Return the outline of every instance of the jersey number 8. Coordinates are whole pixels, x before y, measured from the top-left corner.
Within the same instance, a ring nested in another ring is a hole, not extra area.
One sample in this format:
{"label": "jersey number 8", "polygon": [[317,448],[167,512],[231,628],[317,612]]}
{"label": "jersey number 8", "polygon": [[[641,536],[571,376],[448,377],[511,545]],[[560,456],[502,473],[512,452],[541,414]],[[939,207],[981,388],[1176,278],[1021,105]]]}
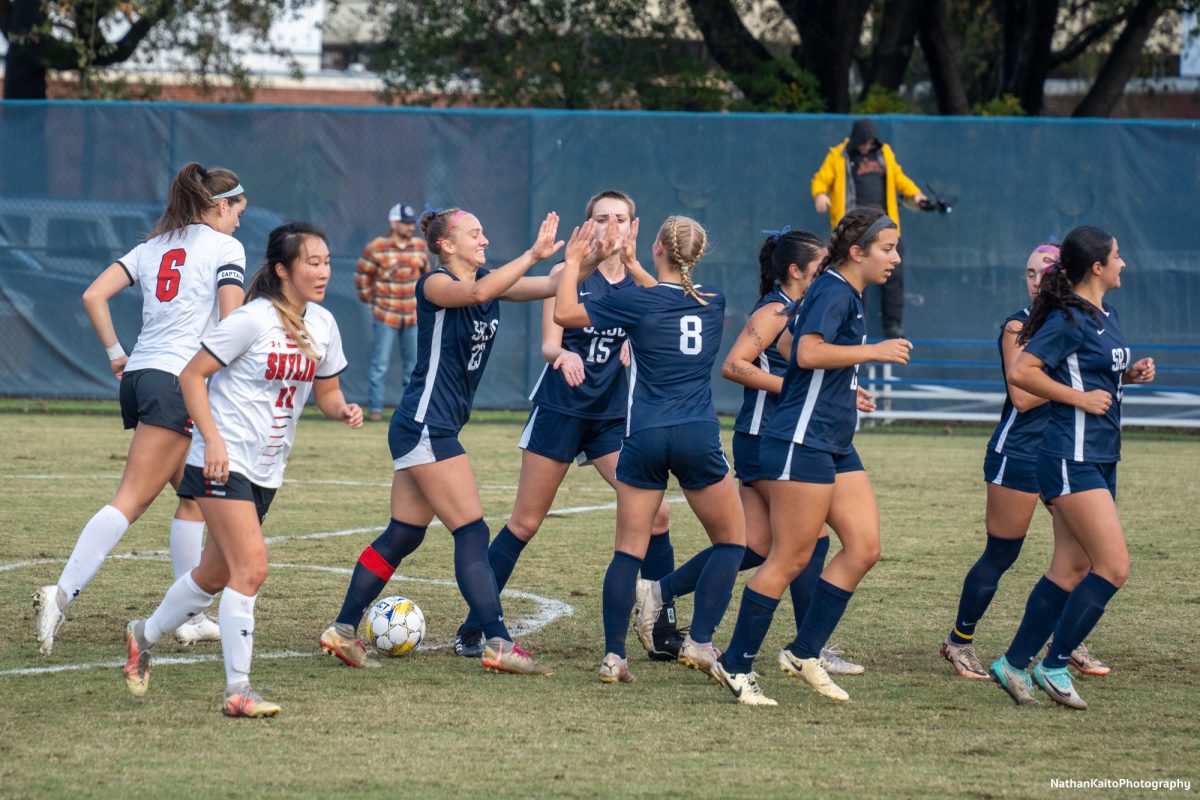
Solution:
{"label": "jersey number 8", "polygon": [[680,318],[680,334],[679,345],[681,353],[688,355],[696,355],[702,352],[702,319],[694,315],[687,315]]}
{"label": "jersey number 8", "polygon": [[181,275],[178,267],[185,265],[186,253],[183,249],[174,249],[165,253],[162,258],[157,276],[157,282],[155,296],[161,302],[170,302],[179,294]]}

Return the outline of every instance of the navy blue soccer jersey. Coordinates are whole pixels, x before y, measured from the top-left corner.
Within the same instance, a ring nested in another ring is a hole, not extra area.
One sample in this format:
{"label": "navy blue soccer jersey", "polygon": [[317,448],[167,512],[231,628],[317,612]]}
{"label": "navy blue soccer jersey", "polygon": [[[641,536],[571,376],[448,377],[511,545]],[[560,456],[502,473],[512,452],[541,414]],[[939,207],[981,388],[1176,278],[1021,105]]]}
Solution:
{"label": "navy blue soccer jersey", "polygon": [[[418,328],[417,360],[400,405],[400,412],[417,423],[447,434],[456,434],[468,421],[474,397],[489,356],[499,324],[499,300],[493,300],[481,305],[451,308],[442,307],[427,299],[423,286],[432,275],[446,274],[455,280],[459,279],[447,270],[439,269],[421,276],[416,285]],[[480,267],[476,279],[482,279],[490,270]]]}
{"label": "navy blue soccer jersey", "polygon": [[866,331],[862,295],[835,270],[830,269],[814,280],[789,328],[793,335],[793,345],[778,405],[761,432],[766,435],[836,454],[848,454],[852,448],[852,439],[857,423],[856,399],[858,365],[829,370],[800,368],[796,363],[796,352],[801,336],[818,333],[826,343],[842,346],[856,346],[866,343]]}
{"label": "navy blue soccer jersey", "polygon": [[1132,353],[1119,329],[1117,311],[1106,304],[1098,314],[1099,322],[1084,312],[1074,309],[1067,313],[1059,309],[1053,310],[1026,347],[1026,351],[1044,362],[1046,373],[1056,381],[1081,391],[1104,390],[1112,395],[1113,401],[1105,415],[1092,415],[1074,406],[1051,402],[1049,420],[1040,451],[1054,457],[1080,462],[1108,463],[1120,460],[1120,408],[1122,375],[1132,362]]}
{"label": "navy blue soccer jersey", "polygon": [[[743,388],[743,401],[735,422],[734,431],[758,435],[764,422],[769,419],[779,400],[779,395],[762,389]],[[786,358],[780,354],[776,346],[782,332],[781,331],[758,358],[757,367],[775,376],[782,376],[786,373],[788,362]],[[788,309],[793,301],[777,283],[775,288],[759,299],[751,312],[751,317],[764,306],[770,304],[782,304],[782,310]]]}
{"label": "navy blue soccer jersey", "polygon": [[624,328],[631,345],[632,360],[626,435],[645,429],[670,426],[697,421],[715,421],[716,413],[711,394],[712,367],[718,356],[724,325],[725,296],[718,291],[697,286],[708,304],[701,305],[677,284],[661,283],[651,288],[627,287],[585,305],[594,327],[602,330]]}
{"label": "navy blue soccer jersey", "polygon": [[[624,367],[618,355],[627,338],[625,330],[620,326],[605,328],[593,327],[563,330],[562,348],[580,356],[583,361],[585,380],[578,388],[569,386],[560,370],[555,370],[549,363],[545,366],[529,398],[538,406],[550,409],[565,415],[593,419],[622,419],[626,413],[628,386]],[[623,288],[635,286],[630,277],[611,284],[598,269],[578,286],[578,294],[580,303],[593,302]]]}
{"label": "navy blue soccer jersey", "polygon": [[1036,462],[1038,452],[1050,414],[1050,404],[1043,403],[1025,412],[1019,412],[1013,405],[1008,387],[1003,352],[1004,330],[1010,322],[1028,323],[1029,307],[1010,315],[1004,322],[998,342],[1002,374],[1005,380],[1006,394],[1000,421],[988,444],[988,449],[1004,456],[1023,461]]}

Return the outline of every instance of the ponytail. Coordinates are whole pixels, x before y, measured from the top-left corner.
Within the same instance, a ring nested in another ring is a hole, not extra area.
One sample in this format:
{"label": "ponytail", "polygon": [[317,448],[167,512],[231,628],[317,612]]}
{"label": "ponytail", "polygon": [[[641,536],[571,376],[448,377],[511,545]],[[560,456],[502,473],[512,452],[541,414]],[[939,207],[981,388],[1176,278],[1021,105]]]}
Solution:
{"label": "ponytail", "polygon": [[302,256],[305,240],[310,237],[317,237],[328,243],[326,235],[316,227],[306,222],[288,222],[274,229],[269,235],[267,248],[262,265],[251,279],[244,303],[260,298],[268,299],[274,307],[284,330],[293,339],[302,354],[312,361],[319,360],[302,316],[287,305],[282,289],[282,282],[274,266],[281,263],[290,276],[297,260]]}
{"label": "ponytail", "polygon": [[1077,309],[1087,314],[1093,321],[1102,326],[1099,316],[1094,306],[1076,294],[1075,289],[1088,275],[1094,263],[1107,264],[1114,237],[1094,226],[1079,226],[1069,232],[1060,246],[1058,263],[1047,270],[1042,279],[1039,291],[1030,309],[1029,319],[1018,336],[1017,343],[1021,346],[1026,345],[1043,325],[1053,310],[1062,310],[1068,319],[1075,324],[1071,309]]}
{"label": "ponytail", "polygon": [[759,253],[760,275],[759,294],[760,298],[770,292],[776,284],[785,283],[789,277],[789,266],[796,263],[803,271],[827,245],[822,239],[814,234],[804,231],[793,231],[786,227],[780,232],[771,231],[764,242]]}
{"label": "ponytail", "polygon": [[[230,170],[217,167],[207,169],[197,162],[190,162],[180,169],[169,185],[167,206],[147,238],[162,236],[173,236],[190,224],[199,221],[203,214],[215,206],[214,195],[224,195],[240,186],[238,176]],[[230,204],[245,202],[245,193],[230,197]]]}

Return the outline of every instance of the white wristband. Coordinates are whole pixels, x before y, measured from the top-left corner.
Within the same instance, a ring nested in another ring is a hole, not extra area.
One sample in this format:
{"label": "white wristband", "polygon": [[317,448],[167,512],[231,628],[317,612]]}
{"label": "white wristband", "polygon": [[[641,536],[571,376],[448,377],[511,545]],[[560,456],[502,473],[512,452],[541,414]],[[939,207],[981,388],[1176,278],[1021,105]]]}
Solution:
{"label": "white wristband", "polygon": [[121,345],[119,341],[115,344],[105,348],[106,353],[111,361],[126,356],[126,353]]}

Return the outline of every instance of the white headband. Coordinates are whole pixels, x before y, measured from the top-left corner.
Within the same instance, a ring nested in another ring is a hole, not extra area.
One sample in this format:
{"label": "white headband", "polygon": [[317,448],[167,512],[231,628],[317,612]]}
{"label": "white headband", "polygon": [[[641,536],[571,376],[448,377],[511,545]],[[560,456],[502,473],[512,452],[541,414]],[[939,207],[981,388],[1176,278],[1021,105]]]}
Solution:
{"label": "white headband", "polygon": [[213,200],[228,198],[242,194],[246,191],[240,183],[232,189],[223,193],[212,195]]}

